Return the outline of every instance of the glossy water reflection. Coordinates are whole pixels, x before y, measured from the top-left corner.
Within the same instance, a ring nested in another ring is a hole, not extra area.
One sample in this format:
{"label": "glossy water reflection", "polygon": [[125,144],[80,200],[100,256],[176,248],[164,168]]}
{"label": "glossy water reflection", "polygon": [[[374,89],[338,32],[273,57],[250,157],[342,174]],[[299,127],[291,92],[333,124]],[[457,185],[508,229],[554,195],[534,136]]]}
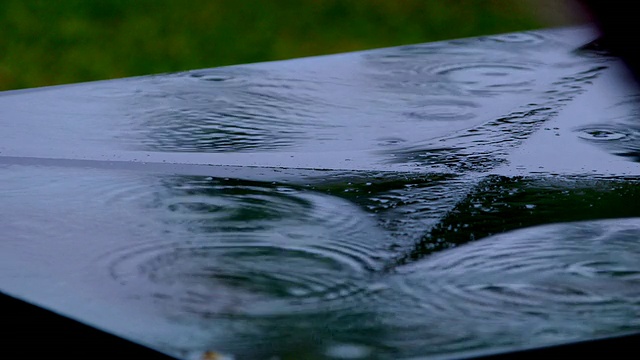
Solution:
{"label": "glossy water reflection", "polygon": [[184,359],[200,359],[210,350],[240,359],[388,359],[462,356],[640,330],[640,244],[637,91],[621,83],[624,74],[616,60],[594,45],[591,30],[580,28],[493,36],[289,61],[205,70],[1,94],[0,223],[0,290]]}
{"label": "glossy water reflection", "polygon": [[[350,307],[352,296],[366,296],[367,288],[363,280],[373,271],[380,268],[384,257],[382,236],[376,228],[374,221],[358,208],[346,201],[309,191],[302,191],[289,187],[202,178],[174,178],[165,182],[168,192],[156,200],[165,213],[160,219],[171,229],[182,228],[186,233],[185,240],[177,242],[160,242],[156,240],[110,253],[107,266],[113,279],[134,289],[150,288],[157,299],[183,311],[202,314],[240,314],[244,313],[272,315],[281,312],[316,311],[322,302],[336,302],[333,306]],[[223,293],[230,294],[232,298],[226,298]]]}
{"label": "glossy water reflection", "polygon": [[411,262],[437,251],[453,247],[500,233],[516,229],[549,223],[611,218],[640,217],[640,210],[634,203],[640,196],[637,179],[629,180],[595,179],[590,177],[554,178],[533,178],[490,176],[483,181],[424,235],[411,252],[407,253],[402,262]]}
{"label": "glossy water reflection", "polygon": [[[254,359],[290,352],[337,355],[358,349],[358,354],[384,350],[378,340],[384,329],[375,321],[376,309],[390,290],[382,272],[394,263],[394,254],[405,251],[427,223],[436,221],[459,198],[444,191],[447,186],[463,184],[450,176],[409,178],[365,176],[367,182],[352,174],[327,179],[315,185],[253,182],[201,176],[152,175],[139,172],[84,168],[5,165],[0,177],[5,195],[0,224],[13,238],[2,241],[3,288],[14,295],[38,298],[40,304],[58,309],[169,352],[185,356],[194,351],[215,349]],[[66,278],[65,283],[49,282],[48,276]],[[129,325],[132,320],[141,325],[145,332]],[[84,224],[94,224],[90,235]],[[429,206],[423,203],[426,198],[435,201]],[[50,199],[45,206],[40,199]]]}
{"label": "glossy water reflection", "polygon": [[443,350],[483,348],[488,342],[497,347],[517,344],[530,346],[566,340],[594,337],[637,329],[640,324],[640,269],[638,265],[640,228],[638,218],[621,219],[548,225],[509,232],[438,254],[403,269],[396,275],[406,295],[414,299],[414,306],[408,307],[406,317],[422,317],[422,321],[438,328],[439,338],[424,337],[424,351],[438,353]]}
{"label": "glossy water reflection", "polygon": [[[147,175],[139,172],[23,166],[8,166],[2,170],[6,206],[1,215],[3,229],[17,237],[2,243],[4,287],[17,295],[41,294],[41,302],[178,355],[215,349],[249,359],[292,354],[309,358],[355,349],[366,358],[449,354],[511,346],[520,347],[637,329],[639,279],[637,239],[640,229],[637,206],[637,182],[581,179],[518,179],[495,177],[475,186],[473,193],[446,198],[445,193],[466,184],[449,176],[417,179],[367,177],[366,184],[356,178],[329,178],[315,186],[244,181],[198,176]],[[492,234],[543,223],[595,219],[605,217],[624,217],[628,219],[551,225],[512,232],[473,242]],[[143,334],[129,327],[129,317],[143,324],[154,323],[155,330]],[[106,293],[109,306],[121,315],[106,319],[100,312]],[[47,283],[43,273],[67,278],[64,285]],[[415,239],[428,227],[433,230],[416,245]],[[59,210],[54,221],[40,221],[51,217],[50,206]],[[85,223],[95,224],[92,236],[87,236]],[[435,250],[473,243],[440,253]],[[45,207],[42,198],[51,199]]]}
{"label": "glossy water reflection", "polygon": [[[551,118],[569,101],[585,91],[612,60],[607,57],[585,56],[572,50],[591,38],[588,28],[517,34],[518,41],[510,41],[510,36],[487,37],[298,60],[280,63],[266,63],[61,87],[53,91],[16,92],[0,98],[0,104],[10,117],[19,117],[21,121],[4,124],[3,132],[13,134],[6,139],[3,150],[5,156],[144,162],[155,162],[387,171],[487,171],[505,162],[510,151]],[[48,140],[44,142],[20,141],[27,135]],[[52,110],[57,113],[56,126],[49,126]],[[12,101],[18,95],[23,101]]]}

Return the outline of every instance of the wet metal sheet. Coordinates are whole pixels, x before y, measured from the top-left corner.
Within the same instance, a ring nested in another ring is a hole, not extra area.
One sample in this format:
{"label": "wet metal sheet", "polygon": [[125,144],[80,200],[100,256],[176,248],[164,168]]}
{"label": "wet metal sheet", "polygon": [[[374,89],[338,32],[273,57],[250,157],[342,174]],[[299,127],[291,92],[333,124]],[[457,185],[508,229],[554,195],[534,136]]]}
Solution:
{"label": "wet metal sheet", "polygon": [[336,55],[0,93],[0,291],[28,301],[179,358],[200,359],[215,351],[236,359],[301,358],[352,359],[386,359],[459,356],[530,347],[640,331],[640,149],[639,94],[619,61],[589,44],[597,35],[587,27],[507,34]]}

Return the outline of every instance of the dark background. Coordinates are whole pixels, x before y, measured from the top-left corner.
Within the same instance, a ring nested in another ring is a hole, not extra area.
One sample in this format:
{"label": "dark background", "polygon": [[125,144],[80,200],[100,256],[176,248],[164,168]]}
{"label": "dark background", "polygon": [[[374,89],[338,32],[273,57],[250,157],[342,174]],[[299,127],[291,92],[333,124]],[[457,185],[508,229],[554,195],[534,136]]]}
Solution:
{"label": "dark background", "polygon": [[566,2],[550,0],[331,0],[178,0],[0,0],[0,90],[24,88],[220,66],[225,65],[284,59],[480,35],[524,30],[573,23],[575,8]]}

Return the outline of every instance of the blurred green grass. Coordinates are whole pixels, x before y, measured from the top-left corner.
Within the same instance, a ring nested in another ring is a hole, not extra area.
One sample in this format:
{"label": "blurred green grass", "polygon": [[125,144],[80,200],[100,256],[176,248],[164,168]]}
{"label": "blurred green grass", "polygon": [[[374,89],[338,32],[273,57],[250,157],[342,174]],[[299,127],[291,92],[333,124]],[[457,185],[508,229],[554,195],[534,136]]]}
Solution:
{"label": "blurred green grass", "polygon": [[0,0],[0,90],[24,88],[220,66],[224,65],[274,60],[391,46],[538,28],[548,25],[529,1],[501,0],[461,0],[453,1],[403,0],[227,0],[208,1],[201,0]]}

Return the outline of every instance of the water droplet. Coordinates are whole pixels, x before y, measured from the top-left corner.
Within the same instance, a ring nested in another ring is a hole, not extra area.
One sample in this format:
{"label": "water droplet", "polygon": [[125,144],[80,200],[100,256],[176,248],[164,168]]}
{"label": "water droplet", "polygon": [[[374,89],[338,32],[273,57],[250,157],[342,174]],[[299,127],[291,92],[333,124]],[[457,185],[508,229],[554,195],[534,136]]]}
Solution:
{"label": "water droplet", "polygon": [[599,129],[590,128],[580,130],[578,136],[583,139],[587,140],[596,141],[612,141],[621,140],[627,138],[628,134],[616,130],[603,128]]}

